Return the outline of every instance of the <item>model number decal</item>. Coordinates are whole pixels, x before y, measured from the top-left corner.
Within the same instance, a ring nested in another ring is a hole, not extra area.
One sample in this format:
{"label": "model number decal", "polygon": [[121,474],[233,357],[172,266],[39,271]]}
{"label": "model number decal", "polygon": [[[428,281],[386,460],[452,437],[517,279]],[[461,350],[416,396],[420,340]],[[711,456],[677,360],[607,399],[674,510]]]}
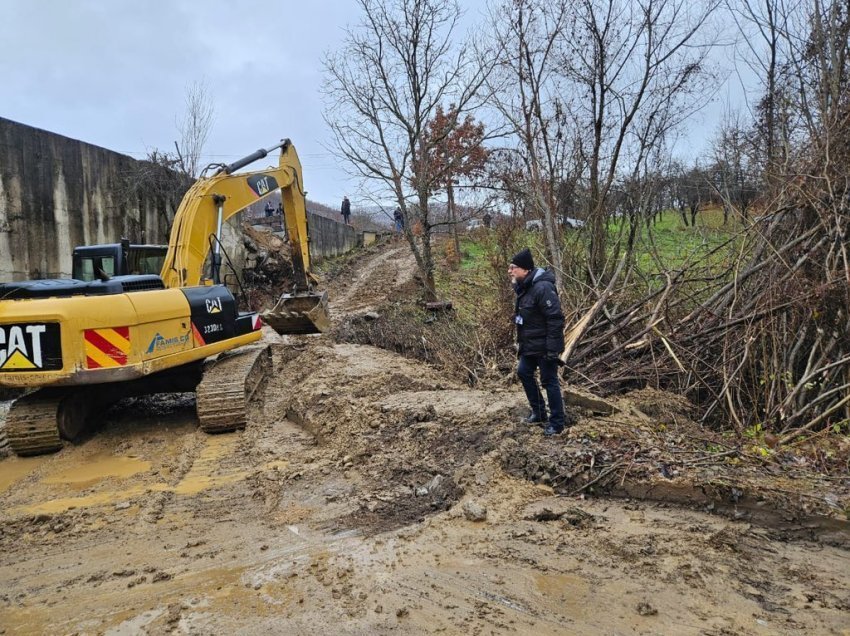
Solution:
{"label": "model number decal", "polygon": [[203,332],[206,336],[206,334],[215,333],[224,331],[224,325],[217,323],[212,324],[203,325]]}

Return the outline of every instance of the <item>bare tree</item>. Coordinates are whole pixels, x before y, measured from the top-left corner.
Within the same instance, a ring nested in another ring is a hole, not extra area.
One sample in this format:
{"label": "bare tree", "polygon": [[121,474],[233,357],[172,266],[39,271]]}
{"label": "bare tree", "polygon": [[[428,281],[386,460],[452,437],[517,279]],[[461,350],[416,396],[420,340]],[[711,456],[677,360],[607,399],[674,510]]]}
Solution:
{"label": "bare tree", "polygon": [[133,205],[142,210],[146,207],[152,207],[156,210],[159,227],[155,229],[141,227],[138,239],[143,242],[150,239],[149,235],[167,236],[175,213],[184,195],[194,180],[183,172],[179,160],[174,154],[164,153],[155,148],[148,151],[145,159],[133,162],[128,171],[122,175],[122,181],[119,193],[125,205]]}
{"label": "bare tree", "polygon": [[[752,138],[754,132],[747,130],[737,114],[731,113],[726,115],[718,130],[713,145],[714,164],[711,185],[722,202],[724,211],[724,226],[727,222],[730,209],[746,221],[750,206],[757,197],[760,189],[755,157],[756,144]],[[766,157],[766,161],[773,163],[771,159]]]}
{"label": "bare tree", "polygon": [[727,6],[742,36],[738,48],[744,61],[760,82],[762,93],[756,109],[761,125],[761,140],[764,149],[765,163],[768,179],[772,178],[782,145],[778,143],[781,94],[779,77],[781,69],[784,39],[782,35],[786,28],[786,17],[783,0],[726,0]]}
{"label": "bare tree", "polygon": [[180,139],[175,142],[179,168],[185,174],[193,178],[197,177],[201,168],[201,159],[204,147],[208,139],[214,120],[215,111],[213,98],[205,80],[199,80],[187,85],[185,97],[185,110],[182,117],[176,123]]}
{"label": "bare tree", "polygon": [[607,223],[609,216],[608,195],[632,143],[640,146],[631,161],[640,161],[643,154],[654,146],[652,128],[658,136],[680,123],[704,104],[705,91],[709,90],[706,57],[715,38],[704,29],[717,4],[712,0],[698,4],[687,0],[659,0],[643,3],[620,0],[582,0],[575,3],[564,66],[577,92],[585,97],[576,112],[577,126],[591,131],[583,149],[588,165],[587,217],[591,228],[589,266],[591,278],[603,278],[606,268]]}
{"label": "bare tree", "polygon": [[445,174],[429,165],[433,145],[443,140],[427,135],[427,124],[435,115],[439,106],[453,105],[450,119],[442,129],[444,135],[450,134],[470,111],[478,106],[482,87],[490,67],[472,58],[472,48],[456,39],[460,9],[455,0],[358,0],[362,15],[361,23],[346,31],[342,48],[325,58],[327,107],[323,116],[333,132],[336,152],[347,161],[353,173],[395,199],[405,219],[405,235],[413,253],[428,296],[436,296],[431,239],[433,227],[441,222],[433,219],[430,204],[431,194],[445,182]]}
{"label": "bare tree", "polygon": [[564,96],[570,93],[564,89],[564,79],[557,72],[557,60],[568,18],[568,3],[564,0],[549,2],[537,0],[510,0],[493,8],[491,19],[494,39],[492,51],[499,61],[497,70],[491,77],[490,82],[494,97],[493,103],[505,120],[518,142],[518,153],[526,171],[512,185],[521,190],[527,207],[534,219],[542,219],[548,258],[553,267],[558,287],[562,287],[564,269],[560,244],[560,229],[557,221],[559,208],[557,194],[558,186],[570,164],[568,159],[573,149],[574,133],[570,128],[567,113],[570,107]]}
{"label": "bare tree", "polygon": [[[781,150],[786,171],[760,203],[766,214],[739,229],[697,261],[664,272],[664,282],[624,309],[596,314],[569,361],[578,378],[590,378],[599,387],[623,386],[636,381],[654,382],[698,397],[703,419],[756,439],[768,431],[774,435],[770,445],[799,441],[816,430],[846,431],[850,416],[850,260],[847,241],[850,228],[850,8],[844,0],[814,0],[808,3],[777,3],[783,12],[776,80],[783,104],[777,104],[775,124],[786,147]],[[746,150],[752,130],[742,122],[726,122],[719,139],[724,151],[704,172],[707,181],[730,202],[735,199],[736,173],[746,172],[744,151],[738,161],[736,146]],[[688,186],[700,180],[687,178]]]}
{"label": "bare tree", "polygon": [[556,271],[563,269],[557,214],[557,192],[562,183],[580,182],[581,217],[587,219],[590,235],[586,272],[593,283],[605,278],[612,187],[629,173],[642,170],[650,154],[663,145],[666,135],[704,104],[710,76],[705,59],[714,39],[705,26],[718,0],[695,3],[682,0],[659,0],[643,3],[615,0],[546,1],[540,0],[505,0],[492,11],[495,47],[499,54],[499,66],[490,83],[501,89],[494,104],[512,128],[527,167],[527,197],[537,218],[543,218],[548,256]]}

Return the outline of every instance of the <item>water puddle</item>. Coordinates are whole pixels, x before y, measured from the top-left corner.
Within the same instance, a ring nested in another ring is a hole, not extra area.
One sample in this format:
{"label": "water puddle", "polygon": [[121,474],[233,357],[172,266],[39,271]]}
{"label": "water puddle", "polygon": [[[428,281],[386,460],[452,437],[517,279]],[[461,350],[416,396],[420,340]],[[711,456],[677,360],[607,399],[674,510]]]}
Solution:
{"label": "water puddle", "polygon": [[235,453],[239,440],[239,436],[229,435],[215,435],[207,438],[204,446],[199,455],[194,461],[190,470],[177,485],[169,489],[178,494],[187,495],[192,495],[214,487],[240,481],[248,475],[248,471],[241,470],[233,471],[222,470],[222,460],[227,457],[232,457]]}
{"label": "water puddle", "polygon": [[79,497],[60,498],[25,506],[20,506],[12,509],[13,512],[26,515],[43,514],[58,514],[69,510],[90,507],[113,504],[131,499],[145,493],[147,487],[141,486],[119,491],[105,491]]}
{"label": "water puddle", "polygon": [[41,481],[46,484],[64,484],[78,490],[84,489],[98,482],[108,478],[124,479],[150,469],[151,462],[130,456],[125,457],[110,455],[104,453],[95,455],[73,466],[52,473]]}
{"label": "water puddle", "polygon": [[[221,465],[236,454],[240,436],[225,435],[208,437],[198,456],[185,476],[175,486],[161,481],[144,483],[139,477],[127,488],[109,488],[79,496],[58,498],[15,508],[15,512],[26,514],[57,514],[73,509],[110,505],[135,499],[153,492],[172,492],[178,495],[196,495],[204,491],[242,481],[254,471],[235,466],[230,468]],[[56,470],[40,481],[46,484],[61,484],[72,490],[82,490],[108,478],[125,479],[151,470],[151,462],[132,456],[116,456],[104,453],[93,456],[76,465]],[[14,459],[0,463],[0,489],[34,469],[45,458],[34,458],[30,460]],[[265,468],[281,468],[288,464],[285,460],[270,461]]]}
{"label": "water puddle", "polygon": [[[196,495],[204,491],[239,482],[253,474],[258,469],[247,470],[240,466],[226,467],[221,464],[237,454],[238,436],[210,436],[186,475],[175,486],[161,481],[144,483],[140,477],[133,481],[129,487],[117,488],[110,487],[83,495],[58,498],[18,507],[13,511],[25,514],[57,514],[73,509],[112,505],[120,502],[129,501],[153,492],[172,492],[178,495]],[[80,491],[107,479],[126,479],[151,470],[151,462],[132,456],[118,456],[100,453],[72,466],[56,469],[40,481],[45,484],[62,485],[73,491]],[[48,458],[39,457],[35,458],[11,458],[0,463],[0,492],[33,471]],[[260,469],[271,470],[285,468],[288,464],[287,460],[274,460],[261,465]]]}
{"label": "water puddle", "polygon": [[11,485],[32,472],[39,466],[45,462],[49,457],[42,456],[40,457],[22,458],[12,457],[0,462],[0,492],[7,490]]}

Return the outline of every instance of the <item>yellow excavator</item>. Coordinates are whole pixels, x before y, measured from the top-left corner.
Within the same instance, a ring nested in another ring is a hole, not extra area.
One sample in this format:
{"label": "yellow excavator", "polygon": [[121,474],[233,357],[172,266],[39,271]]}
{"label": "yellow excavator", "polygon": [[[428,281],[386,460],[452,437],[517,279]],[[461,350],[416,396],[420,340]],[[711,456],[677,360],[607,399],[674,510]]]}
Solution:
{"label": "yellow excavator", "polygon": [[[329,326],[327,294],[314,291],[315,277],[311,274],[307,220],[301,164],[289,139],[228,165],[210,166],[188,191],[176,212],[161,275],[112,275],[98,270],[96,280],[58,279],[0,283],[0,386],[38,389],[14,401],[5,419],[8,444],[18,456],[53,452],[80,435],[90,417],[122,398],[154,393],[196,391],[199,425],[207,433],[234,430],[246,426],[248,402],[267,376],[271,362],[269,347],[258,344],[263,320],[281,334],[319,333]],[[220,237],[223,223],[256,200],[280,190],[295,276],[292,292],[283,295],[274,307],[262,314],[239,311],[233,293],[221,281],[222,249]],[[235,172],[280,148],[279,167],[255,172]]]}

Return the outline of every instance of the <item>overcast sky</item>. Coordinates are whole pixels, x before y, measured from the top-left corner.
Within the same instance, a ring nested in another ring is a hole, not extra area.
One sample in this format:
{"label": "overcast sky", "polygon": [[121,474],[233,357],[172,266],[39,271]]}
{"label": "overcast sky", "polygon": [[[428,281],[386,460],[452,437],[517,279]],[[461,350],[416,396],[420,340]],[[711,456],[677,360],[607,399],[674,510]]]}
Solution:
{"label": "overcast sky", "polygon": [[[304,165],[304,179],[310,198],[334,206],[347,193],[356,201],[356,182],[348,179],[338,161],[325,149],[330,139],[321,115],[322,54],[337,47],[346,25],[358,22],[357,5],[351,0],[321,0],[307,3],[288,0],[147,0],[0,0],[0,58],[1,116],[141,158],[152,147],[171,151],[177,135],[175,120],[183,112],[186,85],[205,78],[214,95],[216,117],[203,162],[234,160],[286,137],[292,138]],[[473,23],[483,10],[486,0],[465,0],[466,22]],[[704,115],[698,126],[709,127]]]}

